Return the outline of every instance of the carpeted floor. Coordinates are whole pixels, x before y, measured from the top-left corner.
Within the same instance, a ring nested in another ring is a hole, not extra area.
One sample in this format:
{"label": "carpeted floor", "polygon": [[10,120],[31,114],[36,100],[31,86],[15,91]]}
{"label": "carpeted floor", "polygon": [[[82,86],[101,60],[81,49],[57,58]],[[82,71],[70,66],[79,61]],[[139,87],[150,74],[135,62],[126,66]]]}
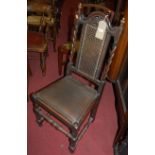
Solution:
{"label": "carpeted floor", "polygon": [[[103,92],[95,122],[90,126],[88,130],[84,136],[78,144],[77,148],[74,154],[77,155],[113,155],[113,147],[112,149],[113,142],[117,128],[117,119],[114,104],[114,98],[111,84],[107,83]],[[29,99],[28,106],[28,113],[27,111],[28,119],[27,131],[28,137],[27,141],[28,145],[28,155],[69,155],[71,154],[68,149],[68,139],[60,132],[56,130],[52,126],[45,122],[41,128],[37,126],[35,121],[35,117],[32,110],[32,103]],[[59,78],[58,72],[57,57],[57,52],[53,52],[52,43],[49,43],[49,55],[47,59],[47,73],[45,77],[42,76],[39,64],[39,55],[35,53],[31,55],[30,64],[33,74],[30,78],[28,92],[31,93],[45,86],[51,82]],[[66,42],[67,38],[68,30],[68,20],[70,13],[75,11],[77,9],[77,5],[79,0],[65,0],[62,12],[61,25],[61,29],[58,36],[57,41],[57,46],[61,44]]]}

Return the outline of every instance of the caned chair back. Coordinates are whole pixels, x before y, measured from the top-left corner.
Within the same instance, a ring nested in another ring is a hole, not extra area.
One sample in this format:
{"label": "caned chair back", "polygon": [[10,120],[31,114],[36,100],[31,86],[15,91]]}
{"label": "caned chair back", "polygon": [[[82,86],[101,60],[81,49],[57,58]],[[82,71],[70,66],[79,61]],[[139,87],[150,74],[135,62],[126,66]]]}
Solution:
{"label": "caned chair back", "polygon": [[100,12],[96,12],[96,16],[94,13],[88,17],[83,26],[83,27],[80,40],[80,47],[78,53],[76,64],[75,66],[76,66],[77,71],[86,77],[87,77],[93,80],[99,78],[99,76],[101,68],[103,61],[104,60],[108,45],[110,39],[110,35],[108,33],[108,26],[104,16],[97,14]]}
{"label": "caned chair back", "polygon": [[[112,47],[111,49],[115,47],[122,29],[122,25],[118,27],[112,27],[111,24],[111,17],[109,13],[98,11],[91,13],[87,16],[84,16],[81,12],[83,6],[79,4],[79,9],[75,17],[76,17],[75,24],[75,29],[73,33],[73,40],[71,54],[70,62],[68,66],[70,72],[70,69],[75,72],[92,81],[92,82],[99,83],[100,81],[101,73],[104,69],[102,67],[106,60],[106,57],[111,41],[112,36],[115,39],[111,45]],[[80,34],[80,45],[79,49],[77,53],[77,59],[75,65],[73,66],[72,60],[72,56],[74,52],[77,36],[79,30],[81,31]],[[82,26],[81,30],[78,28]],[[84,4],[84,7],[86,7],[86,4]]]}

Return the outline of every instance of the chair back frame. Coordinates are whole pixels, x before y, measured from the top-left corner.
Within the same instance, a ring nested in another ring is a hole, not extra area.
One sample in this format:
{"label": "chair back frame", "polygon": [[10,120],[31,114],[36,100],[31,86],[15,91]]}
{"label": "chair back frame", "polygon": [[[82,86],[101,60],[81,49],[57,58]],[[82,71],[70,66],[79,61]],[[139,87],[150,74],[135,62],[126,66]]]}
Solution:
{"label": "chair back frame", "polygon": [[[84,4],[84,5],[80,3],[78,9],[78,10],[75,16],[75,28],[73,32],[72,46],[70,60],[67,67],[67,74],[72,74],[70,73],[74,72],[78,74],[96,84],[97,84],[98,88],[97,90],[102,90],[102,87],[105,82],[106,76],[108,71],[107,69],[106,74],[103,70],[105,76],[101,76],[102,74],[102,67],[105,62],[105,57],[107,53],[109,44],[112,37],[114,38],[111,51],[115,51],[118,40],[122,30],[123,24],[123,23],[119,26],[112,27],[111,24],[109,11],[107,15],[105,12],[97,11],[94,12],[89,14],[86,18],[82,12],[82,11],[86,6],[90,7],[89,4]],[[92,31],[96,32],[100,21],[103,21],[105,25],[105,31],[103,37],[101,40],[95,37],[94,34],[89,38],[87,38],[91,35]],[[75,65],[73,65],[73,57],[75,52],[75,48],[78,30],[79,30],[79,25],[83,24],[80,40],[80,47],[78,52],[77,53],[77,59]],[[93,55],[97,55],[96,59],[93,60]],[[91,67],[92,71],[88,71]],[[92,63],[94,63],[94,65],[92,68]],[[111,61],[110,57],[108,60]],[[106,64],[110,65],[109,63]],[[92,47],[94,46],[95,48]],[[88,60],[83,60],[86,59]]]}

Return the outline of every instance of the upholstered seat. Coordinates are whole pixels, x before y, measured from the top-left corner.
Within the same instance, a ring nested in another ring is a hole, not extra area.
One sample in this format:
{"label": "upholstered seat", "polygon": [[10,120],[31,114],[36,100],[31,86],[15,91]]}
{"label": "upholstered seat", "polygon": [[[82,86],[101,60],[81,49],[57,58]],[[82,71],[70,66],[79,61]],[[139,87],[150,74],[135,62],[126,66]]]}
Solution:
{"label": "upholstered seat", "polygon": [[77,123],[79,126],[85,116],[88,112],[91,107],[93,106],[94,102],[97,97],[97,91],[90,87],[84,84],[71,76],[66,76],[66,77],[60,80],[59,80],[45,88],[32,95],[36,100],[40,101],[41,104],[43,104],[43,106],[55,112],[60,117],[66,120],[67,123],[71,125]]}
{"label": "upholstered seat", "polygon": [[34,32],[28,31],[27,36],[27,51],[30,52],[35,52],[40,53],[40,67],[41,65],[42,74],[45,75],[46,73],[46,64],[45,62],[47,54],[48,48],[48,42],[44,33],[36,32]]}
{"label": "upholstered seat", "polygon": [[34,52],[38,51],[36,52],[41,52],[41,53],[46,51],[48,47],[47,48],[47,44],[48,46],[47,41],[44,34],[36,32],[28,32],[27,35],[27,48],[29,52],[35,51]]}

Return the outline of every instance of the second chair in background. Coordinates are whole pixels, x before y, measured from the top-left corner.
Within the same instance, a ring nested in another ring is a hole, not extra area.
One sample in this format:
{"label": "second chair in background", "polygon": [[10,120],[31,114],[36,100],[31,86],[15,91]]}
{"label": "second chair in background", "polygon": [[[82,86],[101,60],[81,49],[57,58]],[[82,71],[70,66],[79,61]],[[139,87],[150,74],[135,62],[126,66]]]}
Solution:
{"label": "second chair in background", "polygon": [[[48,50],[48,41],[51,40],[52,40],[53,44],[53,48],[55,52],[56,42],[56,36],[58,32],[58,30],[60,26],[60,17],[61,13],[59,12],[62,5],[62,1],[58,3],[55,3],[58,1],[54,0],[44,0],[46,1],[40,0],[30,0],[32,1],[28,1],[27,12],[27,24],[28,28],[27,41],[27,46],[28,52],[35,52],[40,53],[40,64],[42,71],[43,75],[45,75],[46,69],[46,58]],[[59,4],[58,6],[57,8],[57,4]]]}

